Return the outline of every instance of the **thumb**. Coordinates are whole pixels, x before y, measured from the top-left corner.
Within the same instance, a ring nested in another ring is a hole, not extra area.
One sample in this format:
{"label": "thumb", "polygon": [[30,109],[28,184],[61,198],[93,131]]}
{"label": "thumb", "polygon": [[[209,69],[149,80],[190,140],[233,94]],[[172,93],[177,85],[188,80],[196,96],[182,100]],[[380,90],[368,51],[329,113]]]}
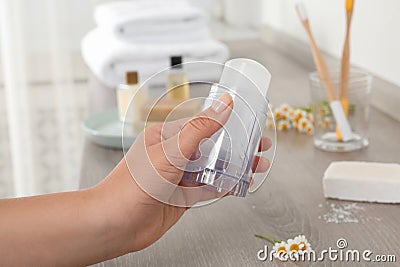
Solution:
{"label": "thumb", "polygon": [[187,121],[181,129],[180,132],[173,137],[163,142],[163,149],[165,154],[172,164],[177,167],[184,167],[191,156],[198,148],[203,139],[209,138],[220,129],[222,128],[229,118],[233,107],[233,100],[230,94],[226,93],[213,103],[211,107],[205,110]]}

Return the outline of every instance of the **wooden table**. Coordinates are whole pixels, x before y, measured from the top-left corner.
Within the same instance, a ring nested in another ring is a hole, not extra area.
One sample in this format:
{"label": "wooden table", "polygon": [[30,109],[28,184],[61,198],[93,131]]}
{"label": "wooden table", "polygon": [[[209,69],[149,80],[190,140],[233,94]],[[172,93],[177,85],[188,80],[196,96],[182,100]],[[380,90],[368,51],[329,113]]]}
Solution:
{"label": "wooden table", "polygon": [[[370,145],[367,149],[350,153],[327,153],[313,148],[312,137],[293,133],[279,133],[276,158],[269,177],[258,192],[250,195],[246,199],[231,197],[208,206],[190,210],[184,216],[162,239],[148,249],[100,264],[99,266],[276,266],[276,261],[260,262],[257,258],[257,253],[266,244],[273,248],[268,242],[254,237],[255,233],[264,234],[279,239],[287,239],[302,233],[306,236],[315,250],[320,251],[329,247],[336,249],[336,242],[340,237],[347,240],[349,249],[370,250],[377,254],[395,254],[400,263],[400,205],[358,203],[349,210],[352,222],[341,223],[327,222],[334,214],[334,209],[343,210],[353,202],[328,200],[323,197],[322,186],[322,177],[325,170],[332,161],[343,160],[356,160],[386,162],[400,162],[400,124],[376,109],[371,109]],[[311,70],[309,66],[289,57],[276,48],[256,40],[229,42],[233,57],[246,57],[256,59],[268,67],[272,74],[273,79],[270,91],[270,101],[278,104],[285,102],[295,105],[309,103],[307,73]],[[123,156],[121,151],[105,149],[94,144],[87,140],[85,144],[81,176],[81,188],[92,186],[105,177]],[[317,266],[340,266],[345,263],[325,261],[313,264]],[[365,262],[348,264],[347,266],[366,266]]]}

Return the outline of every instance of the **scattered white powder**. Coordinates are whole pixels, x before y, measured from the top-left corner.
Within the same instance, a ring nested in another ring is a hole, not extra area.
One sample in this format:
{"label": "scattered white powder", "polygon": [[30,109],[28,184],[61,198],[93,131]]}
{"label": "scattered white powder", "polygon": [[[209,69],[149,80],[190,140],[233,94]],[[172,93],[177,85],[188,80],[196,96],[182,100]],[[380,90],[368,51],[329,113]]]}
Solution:
{"label": "scattered white powder", "polygon": [[327,213],[323,215],[323,218],[325,222],[329,223],[333,222],[334,223],[358,223],[359,221],[356,215],[353,214],[353,211],[358,210],[362,207],[347,205],[349,206],[336,206],[335,204],[331,204],[330,206],[331,210]]}
{"label": "scattered white powder", "polygon": [[[380,218],[370,217],[366,217],[359,213],[365,210],[365,208],[356,203],[344,204],[339,204],[331,203],[327,202],[325,206],[328,210],[328,212],[322,216],[318,216],[319,219],[323,219],[327,223],[360,223],[358,222],[364,223],[369,221],[373,219],[374,220],[380,221]],[[323,204],[319,204],[318,207],[323,209],[324,205]]]}

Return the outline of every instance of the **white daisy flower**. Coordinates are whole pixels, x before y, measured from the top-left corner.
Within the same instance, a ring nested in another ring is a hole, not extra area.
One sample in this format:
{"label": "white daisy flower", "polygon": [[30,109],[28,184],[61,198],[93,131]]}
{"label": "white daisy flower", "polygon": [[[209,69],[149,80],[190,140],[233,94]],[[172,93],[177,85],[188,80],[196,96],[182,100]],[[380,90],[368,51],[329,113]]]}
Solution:
{"label": "white daisy flower", "polygon": [[269,111],[267,114],[267,120],[273,120],[273,113],[272,115]]}
{"label": "white daisy flower", "polygon": [[332,124],[332,120],[331,117],[324,117],[323,122],[324,127],[326,128],[330,128]]}
{"label": "white daisy flower", "polygon": [[272,120],[270,121],[271,120],[267,120],[266,127],[268,130],[273,130],[274,128],[274,124]]}
{"label": "white daisy flower", "polygon": [[288,239],[286,245],[286,249],[290,260],[298,260],[299,258],[299,252],[300,248],[298,243],[293,239]]}
{"label": "white daisy flower", "polygon": [[291,127],[290,123],[286,120],[280,120],[278,123],[278,127],[277,125],[278,130],[282,131],[286,131],[290,129]]}
{"label": "white daisy flower", "polygon": [[294,240],[299,246],[299,252],[302,253],[308,252],[312,250],[310,243],[308,241],[304,235],[300,235],[296,237],[295,236]]}
{"label": "white daisy flower", "polygon": [[287,112],[285,112],[280,109],[276,109],[274,113],[276,119],[279,120],[288,120],[288,116]]}
{"label": "white daisy flower", "polygon": [[309,124],[309,121],[304,117],[300,119],[297,124],[297,128],[299,132],[304,133],[306,132],[306,129]]}
{"label": "white daisy flower", "polygon": [[314,117],[312,113],[307,113],[306,117],[309,121],[314,122]]}
{"label": "white daisy flower", "polygon": [[282,105],[281,103],[280,110],[284,113],[286,113],[292,108],[288,105],[290,104],[284,103]]}
{"label": "white daisy flower", "polygon": [[287,113],[288,118],[293,121],[295,121],[296,117],[296,110],[292,108],[290,108]]}
{"label": "white daisy flower", "polygon": [[303,110],[299,109],[296,109],[295,112],[295,120],[297,120],[297,121],[305,117],[306,117],[307,113]]}
{"label": "white daisy flower", "polygon": [[290,121],[290,119],[287,112],[283,112],[281,115],[280,119],[283,120]]}
{"label": "white daisy flower", "polygon": [[255,236],[269,241],[275,245],[273,247],[274,257],[282,261],[292,260],[293,261],[297,261],[300,259],[300,255],[304,255],[306,253],[311,251],[312,249],[310,244],[304,235],[299,235],[292,239],[288,239],[287,241],[280,241],[269,237],[256,234]]}
{"label": "white daisy flower", "polygon": [[277,258],[282,260],[286,258],[284,257],[287,257],[287,246],[286,242],[282,241],[282,242],[275,243],[273,247],[273,251],[275,251],[274,256]]}
{"label": "white daisy flower", "polygon": [[305,132],[309,135],[313,135],[314,133],[314,128],[313,124],[309,122],[306,127],[305,130]]}
{"label": "white daisy flower", "polygon": [[281,119],[282,116],[284,112],[279,108],[276,108],[274,111],[274,115],[277,120]]}
{"label": "white daisy flower", "polygon": [[329,108],[328,110],[327,106],[324,105],[320,107],[320,114],[323,116],[325,116],[329,114]]}

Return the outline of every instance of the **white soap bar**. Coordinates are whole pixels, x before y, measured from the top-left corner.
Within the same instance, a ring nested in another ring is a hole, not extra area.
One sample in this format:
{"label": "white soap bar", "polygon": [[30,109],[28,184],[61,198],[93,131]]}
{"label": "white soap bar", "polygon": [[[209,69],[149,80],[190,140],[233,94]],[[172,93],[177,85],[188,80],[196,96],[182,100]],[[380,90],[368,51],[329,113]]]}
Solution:
{"label": "white soap bar", "polygon": [[400,203],[400,164],[380,163],[358,162],[332,162],[325,172],[323,180],[323,188],[325,197],[330,198],[334,198],[346,200],[389,203]]}

